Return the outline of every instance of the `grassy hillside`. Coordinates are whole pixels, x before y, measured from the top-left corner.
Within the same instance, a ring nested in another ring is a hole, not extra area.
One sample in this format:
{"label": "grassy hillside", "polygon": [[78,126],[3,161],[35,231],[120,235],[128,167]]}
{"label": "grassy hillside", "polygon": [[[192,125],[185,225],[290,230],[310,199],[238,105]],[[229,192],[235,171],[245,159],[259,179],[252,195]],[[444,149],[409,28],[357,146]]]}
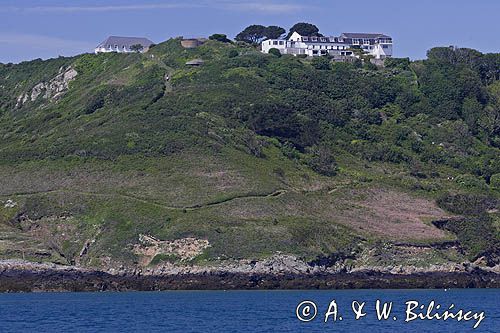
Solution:
{"label": "grassy hillside", "polygon": [[[323,260],[351,262],[353,266],[410,264],[418,266],[481,259],[490,266],[498,263],[500,172],[500,55],[465,49],[435,48],[426,61],[388,60],[385,68],[282,56],[263,55],[251,47],[211,41],[195,49],[182,49],[179,39],[172,39],[143,54],[93,54],[16,64],[0,64],[0,257],[52,261],[90,266],[155,265],[167,262],[210,264],[221,259],[258,259],[278,253],[291,253],[309,261]],[[199,57],[206,62],[202,67],[186,67],[185,62]]]}

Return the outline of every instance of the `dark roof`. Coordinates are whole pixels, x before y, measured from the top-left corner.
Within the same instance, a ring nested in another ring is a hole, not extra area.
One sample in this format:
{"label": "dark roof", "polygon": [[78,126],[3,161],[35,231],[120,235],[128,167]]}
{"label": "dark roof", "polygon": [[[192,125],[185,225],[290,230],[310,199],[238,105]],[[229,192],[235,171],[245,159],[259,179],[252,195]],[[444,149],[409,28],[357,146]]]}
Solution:
{"label": "dark roof", "polygon": [[342,33],[341,37],[346,38],[364,38],[368,39],[385,38],[392,38],[389,36],[384,34],[376,33]]}
{"label": "dark roof", "polygon": [[125,37],[115,36],[111,36],[97,46],[98,48],[102,47],[106,47],[108,45],[113,45],[111,46],[117,45],[121,48],[125,47],[128,48],[133,45],[139,44],[146,48],[150,47],[154,43],[150,40],[146,38],[140,37]]}

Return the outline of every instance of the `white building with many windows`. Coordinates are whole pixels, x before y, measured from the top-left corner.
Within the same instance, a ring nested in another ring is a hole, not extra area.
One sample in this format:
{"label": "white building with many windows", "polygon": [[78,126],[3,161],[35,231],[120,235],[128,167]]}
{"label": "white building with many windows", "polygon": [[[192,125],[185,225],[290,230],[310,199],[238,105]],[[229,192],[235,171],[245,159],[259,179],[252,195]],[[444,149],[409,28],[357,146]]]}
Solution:
{"label": "white building with many windows", "polygon": [[348,43],[353,47],[358,47],[362,49],[366,54],[370,54],[376,59],[382,59],[392,57],[392,53],[393,41],[391,37],[384,34],[362,33],[342,33],[340,38]]}
{"label": "white building with many windows", "polygon": [[[138,37],[130,37],[110,36],[95,48],[95,53],[102,53],[115,52],[119,53],[142,52],[147,52],[148,50],[154,43],[150,40],[146,38]],[[141,47],[136,50],[137,45]]]}
{"label": "white building with many windows", "polygon": [[350,57],[354,56],[353,49],[358,48],[378,59],[383,59],[392,56],[392,38],[386,35],[380,34],[352,33],[343,33],[340,37],[310,36],[303,36],[295,31],[288,40],[284,39],[271,39],[261,42],[262,52],[267,53],[274,48],[278,49],[282,54],[303,55],[312,57],[329,55],[335,58]]}

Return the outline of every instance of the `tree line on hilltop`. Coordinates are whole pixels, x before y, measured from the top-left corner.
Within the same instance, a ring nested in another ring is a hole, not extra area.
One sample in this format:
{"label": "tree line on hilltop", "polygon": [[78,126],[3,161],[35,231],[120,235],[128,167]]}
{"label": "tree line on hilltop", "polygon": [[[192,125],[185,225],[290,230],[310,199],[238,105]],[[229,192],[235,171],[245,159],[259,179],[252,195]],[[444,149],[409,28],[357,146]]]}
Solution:
{"label": "tree line on hilltop", "polygon": [[[308,36],[323,36],[319,32],[319,28],[313,24],[301,22],[292,26],[287,33],[285,29],[279,26],[271,25],[272,26],[256,25],[251,25],[247,27],[242,31],[236,35],[235,40],[239,42],[243,42],[256,45],[266,39],[276,39],[286,35],[287,39],[295,32]],[[210,36],[209,39],[229,43],[227,42],[232,42],[228,39],[226,34],[217,33]]]}

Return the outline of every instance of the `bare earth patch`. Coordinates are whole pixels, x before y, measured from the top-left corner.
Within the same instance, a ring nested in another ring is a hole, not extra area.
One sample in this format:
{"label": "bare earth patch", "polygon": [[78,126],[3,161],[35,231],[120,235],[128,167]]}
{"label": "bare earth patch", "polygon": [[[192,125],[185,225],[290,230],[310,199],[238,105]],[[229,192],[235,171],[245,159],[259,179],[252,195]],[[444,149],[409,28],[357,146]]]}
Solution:
{"label": "bare earth patch", "polygon": [[167,255],[172,255],[177,257],[182,261],[190,260],[203,253],[203,250],[210,247],[208,240],[189,238],[178,239],[171,241],[162,241],[150,235],[144,235],[140,234],[139,237],[140,244],[136,244],[134,247],[134,252],[142,257],[140,263],[142,266],[146,266],[150,264],[154,257],[160,254]]}
{"label": "bare earth patch", "polygon": [[333,195],[328,193],[317,194],[310,196],[289,192],[282,197],[274,199],[266,198],[255,198],[248,200],[235,202],[224,206],[224,213],[234,219],[270,219],[284,217],[313,218],[328,223],[338,223],[350,227],[357,233],[395,241],[436,241],[449,239],[449,235],[445,232],[426,222],[451,217],[431,200],[412,196],[394,189],[374,188],[370,189],[349,189],[338,191]]}
{"label": "bare earth patch", "polygon": [[359,201],[354,201],[355,205],[350,209],[344,209],[339,212],[333,212],[332,216],[337,221],[343,224],[367,233],[374,233],[385,238],[396,240],[402,240],[407,239],[418,240],[442,239],[447,238],[447,234],[443,231],[429,224],[424,223],[425,220],[434,220],[451,217],[441,209],[432,201],[426,199],[414,197],[402,192],[386,189],[371,189],[360,193],[353,193],[353,197],[361,193],[366,198]]}

